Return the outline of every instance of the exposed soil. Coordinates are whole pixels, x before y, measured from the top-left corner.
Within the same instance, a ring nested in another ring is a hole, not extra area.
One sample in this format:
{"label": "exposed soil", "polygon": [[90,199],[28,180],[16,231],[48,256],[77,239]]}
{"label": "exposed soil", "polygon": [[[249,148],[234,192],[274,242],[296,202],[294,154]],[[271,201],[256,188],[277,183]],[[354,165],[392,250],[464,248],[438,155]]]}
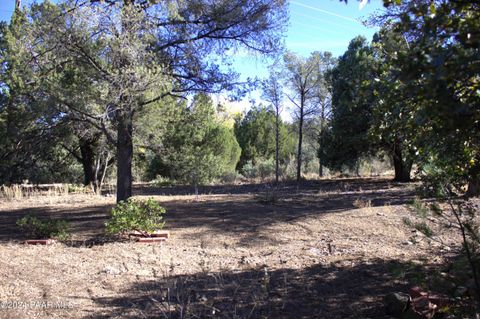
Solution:
{"label": "exposed soil", "polygon": [[[78,195],[0,203],[0,318],[322,318],[384,318],[382,299],[388,292],[405,290],[412,284],[410,275],[427,273],[424,267],[435,267],[442,263],[448,251],[444,244],[455,246],[456,235],[439,233],[438,242],[429,240],[405,225],[404,218],[413,216],[407,207],[415,195],[413,184],[396,184],[380,179],[345,179],[306,182],[297,190],[295,184],[285,184],[273,195],[268,185],[249,185],[205,188],[197,202],[189,188],[159,188],[137,187],[136,196],[153,197],[167,207],[166,228],[173,234],[169,240],[160,244],[144,244],[106,240],[103,234],[109,208],[115,203],[112,197]],[[65,219],[71,223],[72,241],[43,247],[24,245],[15,222],[26,214]]]}

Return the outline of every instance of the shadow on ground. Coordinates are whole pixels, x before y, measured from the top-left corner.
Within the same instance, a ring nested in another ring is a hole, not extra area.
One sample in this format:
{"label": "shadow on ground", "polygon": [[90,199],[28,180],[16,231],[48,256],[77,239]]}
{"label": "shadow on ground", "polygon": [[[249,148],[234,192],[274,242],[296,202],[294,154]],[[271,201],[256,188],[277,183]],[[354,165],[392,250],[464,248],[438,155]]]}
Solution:
{"label": "shadow on ground", "polygon": [[108,217],[109,205],[100,205],[98,206],[78,207],[66,209],[57,209],[50,207],[39,207],[0,212],[0,242],[6,242],[26,239],[15,222],[26,215],[34,216],[40,219],[47,219],[47,218],[68,220],[69,224],[70,232],[82,242],[96,240],[103,232],[104,224]]}
{"label": "shadow on ground", "polygon": [[[278,223],[295,221],[306,217],[344,211],[356,208],[355,202],[361,201],[371,206],[398,205],[410,202],[415,195],[411,185],[396,184],[384,179],[342,179],[338,180],[304,181],[298,189],[295,183],[281,184],[275,194],[277,200],[274,205],[263,202],[273,192],[270,184],[257,184],[226,186],[214,186],[202,188],[202,194],[220,194],[227,195],[220,200],[190,201],[176,199],[162,203],[167,209],[166,221],[168,229],[173,230],[180,228],[208,227],[212,233],[232,234],[249,232],[251,238],[256,238],[256,234],[263,227]],[[0,211],[0,242],[23,239],[15,222],[20,218],[28,214],[43,218],[67,219],[71,226],[71,231],[79,241],[94,241],[104,235],[104,224],[108,217],[109,205],[63,208],[45,207],[6,211]],[[135,187],[135,195],[173,195],[190,194],[188,187],[160,188]]]}
{"label": "shadow on ground", "polygon": [[410,266],[397,261],[386,261],[378,260],[367,264],[363,263],[347,266],[327,266],[317,265],[304,269],[283,269],[272,271],[265,269],[252,270],[235,273],[204,273],[188,276],[171,276],[136,283],[127,287],[114,298],[94,298],[94,302],[103,309],[92,315],[96,318],[110,318],[114,317],[131,318],[303,318],[386,318],[384,311],[383,298],[388,293],[398,291],[408,291],[407,281],[394,279],[394,270]]}

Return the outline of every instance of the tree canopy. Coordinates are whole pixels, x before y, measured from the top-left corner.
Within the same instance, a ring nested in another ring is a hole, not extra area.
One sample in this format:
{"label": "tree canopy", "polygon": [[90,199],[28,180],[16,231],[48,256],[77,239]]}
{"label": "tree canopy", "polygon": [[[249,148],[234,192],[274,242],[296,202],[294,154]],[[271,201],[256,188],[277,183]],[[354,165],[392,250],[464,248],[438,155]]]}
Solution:
{"label": "tree canopy", "polygon": [[479,92],[480,56],[480,41],[477,30],[480,26],[480,3],[465,1],[443,1],[439,2],[423,1],[414,2],[398,1],[391,4],[386,14],[378,18],[376,22],[384,24],[388,23],[409,45],[409,50],[399,51],[395,61],[395,67],[399,70],[397,76],[406,86],[405,90],[409,92],[406,112],[410,119],[405,127],[414,133],[416,147],[424,173],[435,172],[431,167],[436,167],[438,175],[448,179],[459,187],[468,181],[470,194],[478,194],[480,190],[480,96]]}
{"label": "tree canopy", "polygon": [[[32,6],[24,12],[16,10],[14,20],[24,16],[22,23],[18,23],[18,32],[16,46],[23,62],[21,70],[28,70],[20,82],[37,96],[48,97],[53,108],[64,117],[69,116],[101,129],[111,142],[116,145],[117,169],[117,200],[123,200],[131,196],[133,145],[133,119],[135,112],[170,95],[186,95],[194,91],[215,92],[233,88],[237,82],[235,74],[231,70],[223,71],[219,66],[226,58],[225,51],[243,48],[267,54],[275,52],[279,48],[281,31],[285,25],[286,5],[284,0],[193,1],[153,2],[126,0],[122,2],[101,2],[93,1],[80,4],[76,1],[65,1],[54,5],[47,2]],[[17,70],[15,65],[10,63],[11,70]],[[69,87],[63,83],[73,83]]]}
{"label": "tree canopy", "polygon": [[[276,135],[275,131],[276,123],[276,116],[273,107],[258,106],[254,106],[242,117],[237,119],[234,126],[235,134],[242,151],[240,159],[237,168],[241,171],[243,166],[250,161],[255,165],[259,161],[269,159],[275,156],[276,146]],[[284,122],[280,119],[279,128],[279,159],[282,164],[288,159],[289,155],[294,153],[295,143],[295,139]]]}

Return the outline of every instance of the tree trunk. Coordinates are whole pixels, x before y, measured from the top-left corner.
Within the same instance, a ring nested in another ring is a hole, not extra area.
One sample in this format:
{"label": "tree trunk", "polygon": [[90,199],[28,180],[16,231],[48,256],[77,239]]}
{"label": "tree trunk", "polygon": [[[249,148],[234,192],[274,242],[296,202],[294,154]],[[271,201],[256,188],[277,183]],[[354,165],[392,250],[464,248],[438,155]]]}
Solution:
{"label": "tree trunk", "polygon": [[279,178],[279,115],[278,108],[277,106],[276,115],[276,139],[275,162],[275,182],[278,186]]}
{"label": "tree trunk", "polygon": [[469,197],[473,197],[480,196],[480,178],[478,177],[475,178],[470,180],[468,184],[467,196]]}
{"label": "tree trunk", "polygon": [[404,160],[402,154],[400,147],[395,147],[394,153],[393,155],[393,159],[395,174],[394,181],[401,182],[409,182],[411,181],[410,174],[413,162],[409,160]]}
{"label": "tree trunk", "polygon": [[124,112],[123,114],[119,115],[117,123],[118,126],[117,131],[117,163],[117,203],[127,199],[132,196],[132,161],[133,157],[132,122],[132,114],[128,112]]}
{"label": "tree trunk", "polygon": [[102,189],[102,188],[106,174],[109,165],[110,159],[110,153],[107,151],[105,159],[105,163],[101,167],[101,173],[100,175],[96,174],[97,176],[97,180],[96,184],[97,186],[96,193],[100,195],[101,195]]}
{"label": "tree trunk", "polygon": [[324,173],[323,166],[322,162],[320,158],[320,154],[322,146],[321,143],[321,135],[324,131],[325,123],[326,119],[325,112],[325,104],[322,103],[321,106],[320,128],[320,132],[318,138],[319,147],[318,151],[319,165],[319,177],[323,177]]}
{"label": "tree trunk", "polygon": [[301,101],[300,109],[299,128],[298,146],[297,155],[297,176],[296,181],[297,179],[297,184],[300,182],[301,176],[302,154],[302,147],[303,133],[303,129],[304,113],[303,115],[304,109],[304,100],[302,96]]}
{"label": "tree trunk", "polygon": [[195,200],[198,201],[199,199],[199,192],[198,185],[196,182],[194,185],[195,196]]}
{"label": "tree trunk", "polygon": [[467,193],[466,192],[467,197],[471,197],[480,196],[480,165],[478,162],[478,157],[477,160],[476,164],[470,171],[470,177],[469,179]]}
{"label": "tree trunk", "polygon": [[94,146],[91,140],[84,139],[80,139],[79,143],[81,156],[80,158],[83,169],[84,175],[84,185],[87,186],[95,182],[95,153]]}

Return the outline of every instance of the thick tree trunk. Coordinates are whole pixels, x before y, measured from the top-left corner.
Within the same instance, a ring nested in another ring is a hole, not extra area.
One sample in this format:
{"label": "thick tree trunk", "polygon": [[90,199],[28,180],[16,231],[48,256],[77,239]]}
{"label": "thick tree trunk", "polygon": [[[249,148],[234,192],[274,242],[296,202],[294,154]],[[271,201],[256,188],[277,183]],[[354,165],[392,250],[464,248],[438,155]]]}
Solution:
{"label": "thick tree trunk", "polygon": [[118,119],[117,138],[117,202],[119,202],[128,199],[132,194],[132,161],[133,157],[132,122],[132,115],[128,112],[120,115]]}
{"label": "thick tree trunk", "polygon": [[91,140],[80,139],[79,143],[81,156],[80,158],[83,169],[84,175],[84,185],[86,186],[95,183],[95,153],[94,146]]}
{"label": "thick tree trunk", "polygon": [[323,170],[323,166],[320,159],[319,160],[319,177],[323,177],[324,173]]}
{"label": "thick tree trunk", "polygon": [[407,182],[411,181],[410,174],[413,162],[409,160],[404,160],[402,154],[400,147],[396,147],[394,151],[393,158],[394,167],[395,173],[394,181],[401,182]]}

